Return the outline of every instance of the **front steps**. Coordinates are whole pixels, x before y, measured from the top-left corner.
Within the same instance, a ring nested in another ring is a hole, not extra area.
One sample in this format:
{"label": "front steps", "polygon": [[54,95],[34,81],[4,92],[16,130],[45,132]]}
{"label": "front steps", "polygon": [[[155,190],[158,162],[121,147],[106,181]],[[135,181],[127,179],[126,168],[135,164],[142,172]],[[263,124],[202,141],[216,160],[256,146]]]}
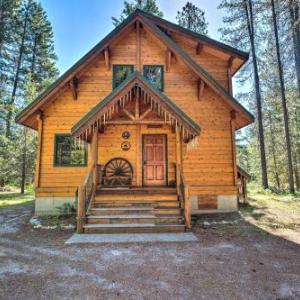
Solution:
{"label": "front steps", "polygon": [[170,232],[181,232],[185,231],[185,226],[183,222],[182,212],[179,203],[175,189],[168,188],[144,189],[139,188],[135,189],[119,189],[103,190],[97,191],[94,201],[87,212],[87,221],[84,227],[84,233],[147,233]]}

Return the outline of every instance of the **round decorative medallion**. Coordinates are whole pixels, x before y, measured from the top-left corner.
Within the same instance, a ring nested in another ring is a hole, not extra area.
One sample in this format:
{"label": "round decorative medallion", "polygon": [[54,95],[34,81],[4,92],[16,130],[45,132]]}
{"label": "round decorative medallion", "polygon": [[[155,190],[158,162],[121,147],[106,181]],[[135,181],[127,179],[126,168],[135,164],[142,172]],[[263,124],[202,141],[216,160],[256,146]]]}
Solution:
{"label": "round decorative medallion", "polygon": [[124,131],[122,134],[122,138],[127,139],[131,136],[130,135],[129,131]]}
{"label": "round decorative medallion", "polygon": [[131,146],[130,142],[126,141],[124,141],[123,143],[122,141],[121,148],[122,150],[127,151],[131,148]]}

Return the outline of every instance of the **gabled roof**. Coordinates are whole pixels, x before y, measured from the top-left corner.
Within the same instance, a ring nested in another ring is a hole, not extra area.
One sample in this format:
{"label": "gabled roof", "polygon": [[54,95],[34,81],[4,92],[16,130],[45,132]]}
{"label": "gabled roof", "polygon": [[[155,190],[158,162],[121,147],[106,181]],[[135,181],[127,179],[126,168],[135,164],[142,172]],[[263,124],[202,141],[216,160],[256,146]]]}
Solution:
{"label": "gabled roof", "polygon": [[194,38],[211,46],[222,50],[226,52],[237,56],[242,59],[246,61],[249,57],[249,53],[245,52],[226,44],[219,41],[213,39],[205,35],[197,33],[179,25],[166,20],[150,13],[137,9],[139,12],[141,14],[149,19],[154,23],[159,26],[164,26],[162,27],[173,29],[186,35]]}
{"label": "gabled roof", "polygon": [[[41,106],[47,103],[48,99],[54,96],[58,90],[65,86],[78,72],[98,55],[122,32],[128,28],[137,20],[139,20],[149,29],[176,54],[180,56],[191,69],[225,100],[233,109],[242,114],[247,121],[243,123],[242,127],[253,122],[254,117],[238,102],[203,68],[198,64],[182,49],[159,28],[152,20],[154,19],[164,21],[164,20],[146,13],[140,10],[137,10],[132,14],[93,48],[82,58],[45,90],[29,105],[20,112],[16,117],[16,122],[25,124],[25,125],[30,126],[26,121],[27,118],[40,109]],[[213,40],[197,34],[197,37],[203,39],[207,42],[213,43]],[[218,46],[228,49],[232,48],[217,41]]]}
{"label": "gabled roof", "polygon": [[98,114],[103,110],[103,115],[105,110],[109,110],[108,105],[112,105],[111,101],[122,101],[123,96],[122,91],[128,91],[128,87],[136,87],[143,88],[144,92],[146,90],[152,100],[150,100],[156,102],[161,101],[162,110],[163,109],[169,112],[173,116],[176,121],[176,124],[184,126],[190,135],[196,136],[200,134],[201,128],[196,122],[183,111],[169,98],[165,94],[159,90],[152,84],[151,84],[140,72],[136,71],[131,74],[116,88],[93,108],[74,125],[71,130],[72,135],[80,132],[83,128],[94,126],[95,122],[99,122],[94,117]]}

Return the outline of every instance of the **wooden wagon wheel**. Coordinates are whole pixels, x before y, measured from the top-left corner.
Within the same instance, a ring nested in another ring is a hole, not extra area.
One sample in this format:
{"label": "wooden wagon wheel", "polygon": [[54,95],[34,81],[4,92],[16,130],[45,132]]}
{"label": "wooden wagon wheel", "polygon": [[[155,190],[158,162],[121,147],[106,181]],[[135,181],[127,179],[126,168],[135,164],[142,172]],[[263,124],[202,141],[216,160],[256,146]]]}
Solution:
{"label": "wooden wagon wheel", "polygon": [[133,170],[131,165],[126,159],[117,157],[119,158],[114,158],[107,162],[107,163],[104,168],[104,174],[106,182],[110,185],[127,185],[131,184],[132,174],[133,174]]}

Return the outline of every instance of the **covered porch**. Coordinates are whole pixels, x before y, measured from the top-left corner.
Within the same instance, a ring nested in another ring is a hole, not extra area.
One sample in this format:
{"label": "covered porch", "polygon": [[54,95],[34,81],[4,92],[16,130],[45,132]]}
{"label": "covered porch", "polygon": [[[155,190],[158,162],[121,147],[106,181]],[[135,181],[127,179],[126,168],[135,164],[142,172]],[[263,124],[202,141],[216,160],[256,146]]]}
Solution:
{"label": "covered porch", "polygon": [[166,96],[158,90],[139,73],[135,72],[124,82],[80,120],[72,129],[73,135],[78,138],[78,143],[87,142],[89,146],[89,171],[83,183],[78,187],[78,207],[79,233],[85,224],[86,213],[92,205],[97,195],[106,195],[113,198],[112,194],[125,197],[129,199],[140,196],[140,200],[151,199],[151,195],[157,195],[156,198],[161,198],[164,194],[168,195],[175,194],[180,206],[184,211],[186,227],[190,227],[190,216],[188,196],[188,188],[185,183],[182,168],[182,160],[183,152],[196,145],[200,131],[200,127]]}

